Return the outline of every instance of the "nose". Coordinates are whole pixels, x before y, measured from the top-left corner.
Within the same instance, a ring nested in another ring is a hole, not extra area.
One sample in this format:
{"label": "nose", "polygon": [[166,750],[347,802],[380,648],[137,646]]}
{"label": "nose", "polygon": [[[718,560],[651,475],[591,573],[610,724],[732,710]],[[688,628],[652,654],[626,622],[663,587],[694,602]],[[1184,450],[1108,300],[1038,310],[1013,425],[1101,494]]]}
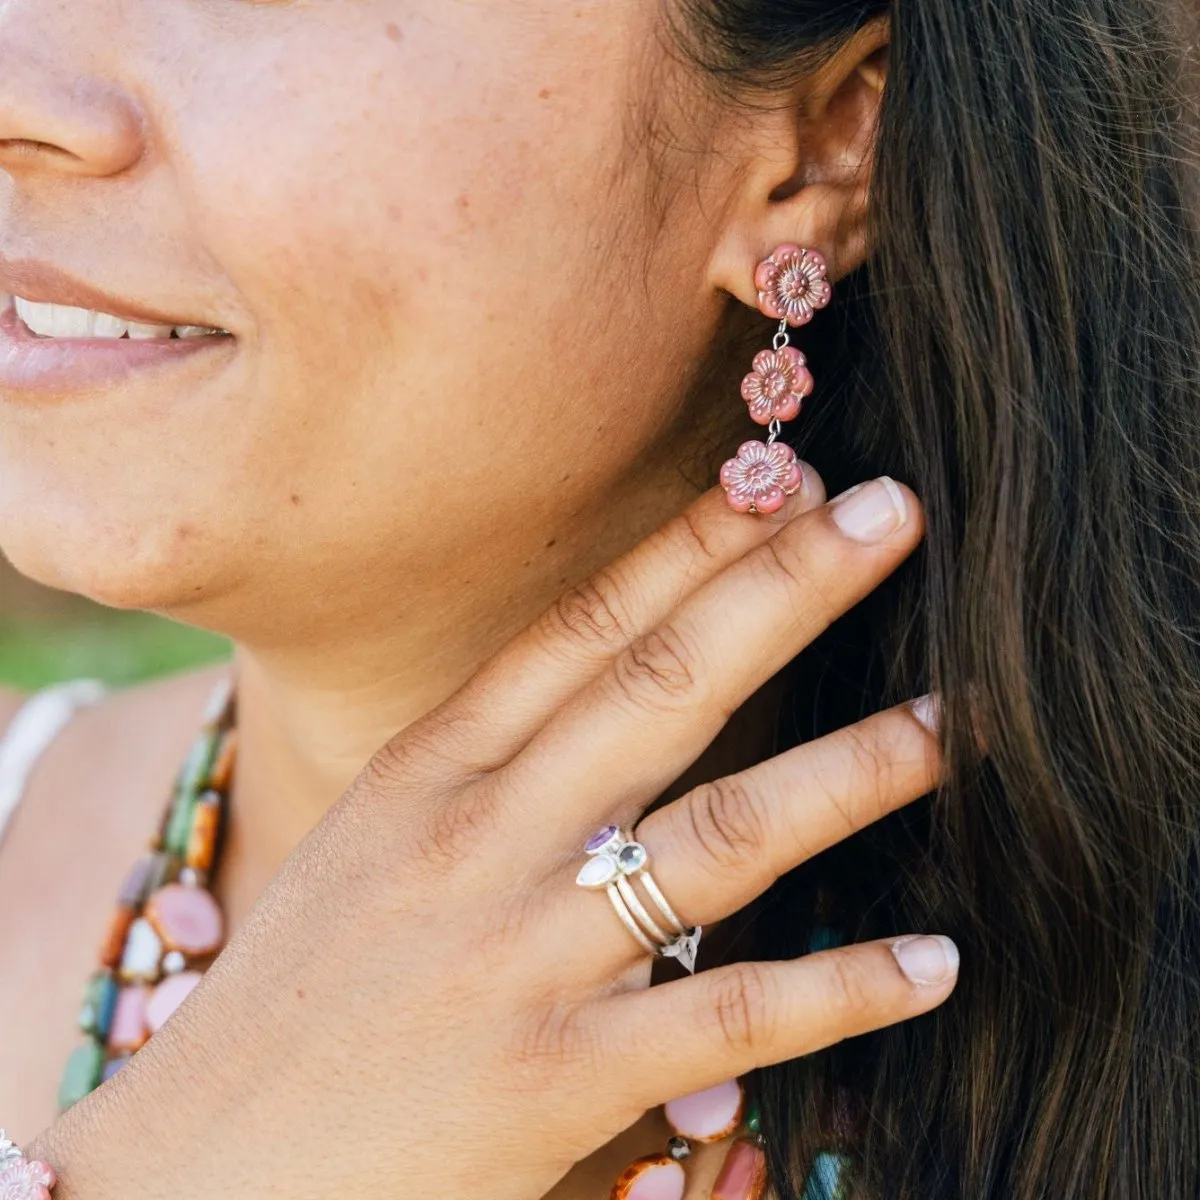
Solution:
{"label": "nose", "polygon": [[14,176],[42,172],[76,176],[112,176],[129,168],[141,158],[144,147],[143,111],[135,98],[110,81],[98,78],[84,67],[84,55],[75,53],[80,31],[53,15],[63,10],[42,0],[4,0],[0,5],[0,170]]}

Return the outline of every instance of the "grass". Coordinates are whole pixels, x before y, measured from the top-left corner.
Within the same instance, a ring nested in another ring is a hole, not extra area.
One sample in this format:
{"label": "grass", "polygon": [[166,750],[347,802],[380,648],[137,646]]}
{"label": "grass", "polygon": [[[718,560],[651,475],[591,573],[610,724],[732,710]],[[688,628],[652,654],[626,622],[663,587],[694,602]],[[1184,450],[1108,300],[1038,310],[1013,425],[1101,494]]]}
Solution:
{"label": "grass", "polygon": [[149,615],[117,612],[82,604],[65,614],[48,617],[29,616],[0,618],[0,685],[29,691],[68,679],[94,677],[118,687],[163,674],[229,658],[230,646],[224,639]]}

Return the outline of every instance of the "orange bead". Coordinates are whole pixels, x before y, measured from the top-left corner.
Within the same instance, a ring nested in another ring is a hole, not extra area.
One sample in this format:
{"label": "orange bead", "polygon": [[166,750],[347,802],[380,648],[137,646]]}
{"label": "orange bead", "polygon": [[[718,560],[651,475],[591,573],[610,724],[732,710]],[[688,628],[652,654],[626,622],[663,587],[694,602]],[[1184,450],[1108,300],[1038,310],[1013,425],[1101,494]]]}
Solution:
{"label": "orange bead", "polygon": [[195,806],[186,851],[186,865],[207,875],[213,864],[221,816],[221,799],[214,793],[206,793]]}
{"label": "orange bead", "polygon": [[100,960],[104,967],[115,969],[121,961],[127,936],[135,915],[135,909],[128,905],[118,905],[111,918],[101,945]]}
{"label": "orange bead", "polygon": [[231,784],[236,760],[238,737],[238,729],[230,729],[223,736],[207,782],[207,786],[222,793],[227,792]]}

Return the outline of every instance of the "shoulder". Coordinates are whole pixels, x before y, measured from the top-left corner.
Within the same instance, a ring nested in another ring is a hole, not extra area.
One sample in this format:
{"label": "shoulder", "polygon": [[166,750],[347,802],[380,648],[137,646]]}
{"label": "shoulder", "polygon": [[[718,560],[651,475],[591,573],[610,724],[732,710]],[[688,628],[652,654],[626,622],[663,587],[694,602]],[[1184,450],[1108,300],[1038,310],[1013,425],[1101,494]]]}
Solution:
{"label": "shoulder", "polygon": [[13,718],[29,698],[29,694],[9,688],[0,687],[0,738],[8,728]]}
{"label": "shoulder", "polygon": [[[109,845],[119,850],[138,823],[157,820],[157,809],[165,802],[179,765],[198,728],[208,696],[218,680],[230,672],[228,664],[178,674],[111,692],[100,700],[77,709],[38,756],[8,839],[22,844],[22,857],[38,856],[37,831],[54,831],[52,856],[63,862],[76,841],[97,850]],[[29,698],[13,692],[0,695],[0,725],[12,732],[13,721]]]}
{"label": "shoulder", "polygon": [[201,722],[207,700],[218,681],[230,673],[230,664],[218,664],[115,690],[95,704],[79,711],[46,752],[40,773],[40,792],[55,779],[61,787],[91,779],[93,793],[107,782],[123,781],[126,792],[133,793],[130,780],[163,780],[168,788]]}

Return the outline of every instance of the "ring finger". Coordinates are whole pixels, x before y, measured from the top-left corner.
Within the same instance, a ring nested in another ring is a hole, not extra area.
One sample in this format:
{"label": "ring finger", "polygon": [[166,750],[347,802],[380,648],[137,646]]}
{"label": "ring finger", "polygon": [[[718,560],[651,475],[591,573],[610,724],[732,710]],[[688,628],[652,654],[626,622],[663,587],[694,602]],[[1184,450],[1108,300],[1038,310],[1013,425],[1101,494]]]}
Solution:
{"label": "ring finger", "polygon": [[[645,869],[625,881],[648,916],[664,929],[666,924],[652,890],[655,885],[684,925],[706,925],[730,915],[752,901],[788,870],[936,788],[941,761],[935,736],[935,706],[930,697],[886,711],[728,777],[697,788],[642,820],[635,837],[650,855]],[[632,961],[646,955],[646,945],[618,921],[608,902],[580,891],[579,901],[594,904],[594,912],[583,918],[605,928],[601,943],[617,957]],[[581,912],[578,904],[560,906],[561,920],[574,927],[573,941],[577,941]],[[586,938],[589,960],[597,962],[598,938]]]}

